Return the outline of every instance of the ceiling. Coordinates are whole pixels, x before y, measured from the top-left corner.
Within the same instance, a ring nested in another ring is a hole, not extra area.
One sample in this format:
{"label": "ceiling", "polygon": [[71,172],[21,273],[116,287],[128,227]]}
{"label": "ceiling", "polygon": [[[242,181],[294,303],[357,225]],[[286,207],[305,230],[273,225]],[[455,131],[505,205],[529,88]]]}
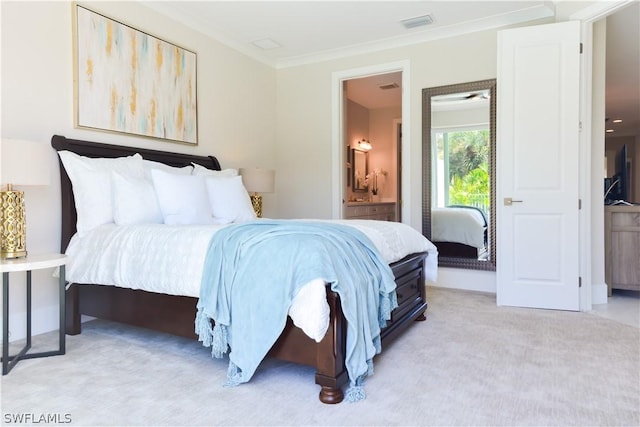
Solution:
{"label": "ceiling", "polygon": [[[385,49],[553,17],[555,13],[555,1],[410,1],[394,0],[368,1],[364,0],[342,1],[251,1],[237,0],[233,1],[143,1],[145,5],[217,40],[259,61],[277,68],[283,68]],[[640,135],[640,55],[639,48],[640,4],[634,0],[630,6],[607,18],[607,96],[606,115],[612,119],[620,117],[624,122],[616,125],[614,135]],[[401,83],[399,76],[378,76],[364,81],[357,87],[350,87],[351,94],[357,102],[370,108],[380,108],[389,104],[388,96],[400,97],[400,89],[380,90],[378,85],[389,82],[389,78]],[[401,20],[429,15],[433,22],[429,25],[406,29]],[[254,42],[267,44],[266,50],[257,46]],[[365,83],[371,84],[375,90],[365,87]],[[369,95],[358,97],[357,93]]]}
{"label": "ceiling", "polygon": [[394,72],[392,73],[384,74],[361,78],[352,79],[347,81],[346,92],[347,98],[369,109],[376,109],[394,107],[400,107],[402,103],[402,72]]}
{"label": "ceiling", "polygon": [[[359,53],[404,45],[549,17],[554,15],[553,3],[546,1],[411,1],[393,0],[371,1],[363,0],[341,1],[290,1],[237,1],[144,1],[145,5],[218,40],[258,60],[279,68]],[[401,20],[427,15],[432,16],[432,25],[407,29],[401,24]],[[281,46],[270,49],[261,49],[252,43],[260,40],[269,40]]]}

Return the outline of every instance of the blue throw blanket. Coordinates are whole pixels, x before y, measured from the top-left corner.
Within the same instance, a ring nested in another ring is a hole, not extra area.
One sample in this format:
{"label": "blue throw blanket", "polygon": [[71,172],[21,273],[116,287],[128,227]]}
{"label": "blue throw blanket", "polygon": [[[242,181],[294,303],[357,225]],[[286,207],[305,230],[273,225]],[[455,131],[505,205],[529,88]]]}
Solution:
{"label": "blue throw blanket", "polygon": [[[381,351],[379,330],[385,326],[391,312],[397,305],[393,273],[370,240],[360,231],[352,227],[324,222],[262,220],[254,222],[232,225],[217,232],[212,239],[206,257],[194,330],[205,346],[211,346],[213,357],[222,357],[231,347],[229,371],[226,385],[235,385],[249,381],[258,366],[284,329],[292,300],[304,284],[319,278],[330,284],[332,289],[340,295],[343,313],[347,321],[346,366],[351,384],[346,396],[351,402],[365,398],[362,382],[365,377],[373,373],[372,358]],[[211,320],[215,321],[215,327],[211,328]]]}

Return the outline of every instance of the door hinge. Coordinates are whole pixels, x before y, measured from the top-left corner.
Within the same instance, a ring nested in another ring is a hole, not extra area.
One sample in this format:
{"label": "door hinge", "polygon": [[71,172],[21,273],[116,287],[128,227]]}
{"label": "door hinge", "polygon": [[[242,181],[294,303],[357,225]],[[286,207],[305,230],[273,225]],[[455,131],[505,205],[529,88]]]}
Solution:
{"label": "door hinge", "polygon": [[581,210],[582,208],[582,202],[580,198],[578,201],[578,209]]}
{"label": "door hinge", "polygon": [[579,46],[579,53],[582,54],[583,52],[583,43],[581,42]]}
{"label": "door hinge", "polygon": [[582,286],[582,279],[579,275],[578,282],[579,288],[583,287]]}

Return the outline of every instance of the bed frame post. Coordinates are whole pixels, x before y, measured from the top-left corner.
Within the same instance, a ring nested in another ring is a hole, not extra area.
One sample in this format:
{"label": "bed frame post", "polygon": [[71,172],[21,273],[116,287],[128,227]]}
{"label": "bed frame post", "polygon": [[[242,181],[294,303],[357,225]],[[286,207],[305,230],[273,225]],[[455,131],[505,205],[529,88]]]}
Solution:
{"label": "bed frame post", "polygon": [[76,335],[81,333],[81,316],[79,308],[79,291],[78,285],[72,284],[67,290],[65,294],[66,303],[66,323],[65,327],[67,335]]}
{"label": "bed frame post", "polygon": [[322,340],[317,346],[317,352],[315,382],[322,387],[319,396],[320,401],[326,404],[335,404],[340,403],[344,397],[342,386],[348,382],[348,375],[345,364],[346,344],[346,331],[347,323],[343,314],[338,294],[330,290],[327,285],[327,297],[331,313],[330,318],[331,320],[327,332]]}

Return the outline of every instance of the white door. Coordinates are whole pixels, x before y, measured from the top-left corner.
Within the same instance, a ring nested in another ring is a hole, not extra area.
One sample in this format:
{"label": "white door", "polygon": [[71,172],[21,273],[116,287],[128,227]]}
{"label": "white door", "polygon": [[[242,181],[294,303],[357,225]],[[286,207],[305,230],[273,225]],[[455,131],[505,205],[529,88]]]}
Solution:
{"label": "white door", "polygon": [[579,195],[578,180],[580,23],[575,21],[500,31],[498,36],[497,115],[497,304],[502,305],[554,309],[579,310]]}

